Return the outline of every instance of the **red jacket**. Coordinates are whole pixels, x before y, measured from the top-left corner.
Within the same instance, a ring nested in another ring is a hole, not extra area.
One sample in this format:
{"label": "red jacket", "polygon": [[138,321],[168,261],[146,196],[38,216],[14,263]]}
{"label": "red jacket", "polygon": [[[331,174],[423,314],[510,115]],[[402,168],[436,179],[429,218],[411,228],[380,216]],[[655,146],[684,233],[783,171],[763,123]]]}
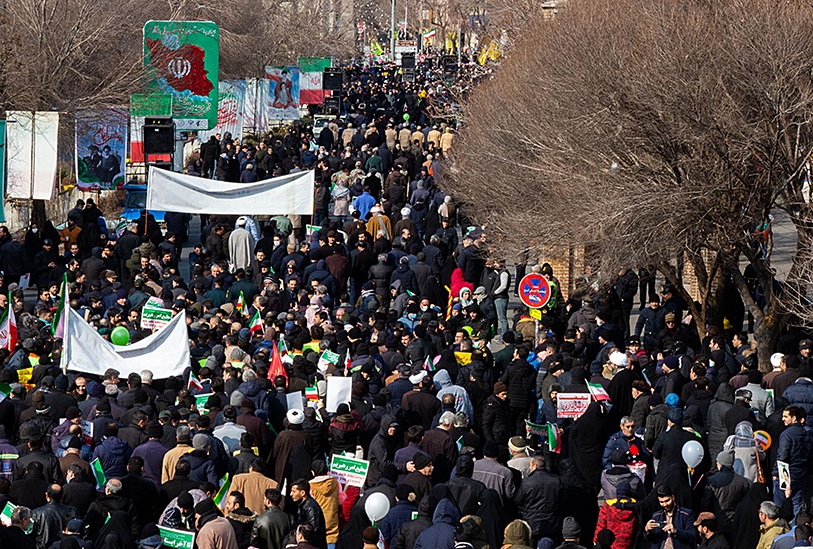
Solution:
{"label": "red jacket", "polygon": [[623,499],[612,499],[605,501],[600,510],[594,536],[594,543],[598,543],[598,535],[600,531],[606,528],[612,531],[615,535],[615,541],[612,545],[612,549],[631,549],[635,544],[635,539],[637,528],[637,516],[635,512],[635,501],[624,497]]}

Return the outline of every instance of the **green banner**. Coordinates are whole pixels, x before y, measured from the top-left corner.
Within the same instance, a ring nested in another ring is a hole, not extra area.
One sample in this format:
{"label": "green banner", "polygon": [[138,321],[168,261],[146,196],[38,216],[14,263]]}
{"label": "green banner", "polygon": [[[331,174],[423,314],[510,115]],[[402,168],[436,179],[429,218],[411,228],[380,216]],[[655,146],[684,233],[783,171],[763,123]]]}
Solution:
{"label": "green banner", "polygon": [[173,96],[168,93],[156,93],[154,94],[137,94],[131,95],[130,102],[130,106],[131,116],[136,117],[159,116],[172,116]]}
{"label": "green banner", "polygon": [[5,182],[6,174],[5,176],[6,153],[6,120],[0,120],[0,151],[3,151],[0,155],[0,223],[5,223],[4,201],[5,191]]}
{"label": "green banner", "polygon": [[195,395],[196,406],[198,413],[204,414],[208,412],[208,408],[206,408],[206,404],[210,396],[214,395],[214,393],[207,393],[205,394],[201,394]]}
{"label": "green banner", "polygon": [[332,57],[299,57],[297,63],[302,73],[309,72],[322,72],[324,69],[332,67],[333,61]]}
{"label": "green banner", "polygon": [[194,549],[194,543],[195,533],[158,526],[160,536],[165,546],[175,549]]}
{"label": "green banner", "polygon": [[90,465],[97,483],[97,487],[101,488],[105,486],[107,479],[105,474],[101,463],[99,458],[95,458],[95,459],[91,461]]}
{"label": "green banner", "polygon": [[11,521],[11,517],[12,513],[16,506],[9,501],[5,506],[0,514],[0,523],[10,527]]}
{"label": "green banner", "polygon": [[167,93],[173,96],[173,113],[176,129],[207,130],[216,127],[218,117],[220,32],[216,23],[209,21],[148,21],[143,28],[144,38],[145,67],[150,74],[145,91],[155,93]]}

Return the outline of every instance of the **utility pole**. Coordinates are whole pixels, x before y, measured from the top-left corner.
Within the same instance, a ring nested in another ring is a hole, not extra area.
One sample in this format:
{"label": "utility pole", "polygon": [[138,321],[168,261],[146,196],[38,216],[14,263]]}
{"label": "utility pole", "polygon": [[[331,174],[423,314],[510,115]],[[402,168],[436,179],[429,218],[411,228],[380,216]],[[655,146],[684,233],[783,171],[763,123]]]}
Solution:
{"label": "utility pole", "polygon": [[390,39],[391,59],[394,63],[396,58],[395,55],[396,33],[396,0],[391,0],[391,20]]}

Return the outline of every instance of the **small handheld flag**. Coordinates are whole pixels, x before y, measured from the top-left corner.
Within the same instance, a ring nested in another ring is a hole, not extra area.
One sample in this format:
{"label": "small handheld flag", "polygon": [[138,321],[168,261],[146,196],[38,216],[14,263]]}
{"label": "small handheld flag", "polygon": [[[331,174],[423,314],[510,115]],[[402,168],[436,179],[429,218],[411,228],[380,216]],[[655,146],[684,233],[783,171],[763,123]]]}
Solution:
{"label": "small handheld flag", "polygon": [[221,509],[225,506],[226,497],[230,491],[231,483],[231,479],[228,473],[220,480],[220,487],[218,491],[215,495],[213,499],[214,503]]}
{"label": "small handheld flag", "polygon": [[247,307],[244,294],[241,290],[236,304],[236,309],[241,315],[247,316]]}
{"label": "small handheld flag", "polygon": [[106,483],[107,479],[102,466],[101,462],[99,458],[95,458],[90,464],[93,474],[97,483],[97,488],[102,488]]}
{"label": "small handheld flag", "polygon": [[203,386],[197,377],[194,373],[190,372],[187,388],[190,392],[194,390],[201,391],[203,390]]}
{"label": "small handheld flag", "polygon": [[256,333],[263,333],[263,328],[260,316],[259,310],[257,310],[254,315],[251,319],[249,323],[249,330],[252,335]]}

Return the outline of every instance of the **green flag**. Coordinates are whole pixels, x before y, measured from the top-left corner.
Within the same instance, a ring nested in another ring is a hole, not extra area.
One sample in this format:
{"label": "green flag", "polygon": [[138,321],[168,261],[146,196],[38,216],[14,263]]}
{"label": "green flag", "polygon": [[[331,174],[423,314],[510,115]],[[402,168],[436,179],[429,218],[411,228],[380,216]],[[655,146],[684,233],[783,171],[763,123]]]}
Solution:
{"label": "green flag", "polygon": [[8,527],[11,523],[11,516],[13,511],[17,506],[9,502],[8,502],[0,514],[0,521]]}
{"label": "green flag", "polygon": [[10,386],[6,383],[0,382],[0,402],[6,398],[11,394],[12,390]]}
{"label": "green flag", "polygon": [[107,479],[105,474],[101,463],[99,458],[95,458],[95,459],[91,461],[90,465],[97,483],[97,487],[102,488],[106,483]]}
{"label": "green flag", "polygon": [[230,490],[231,484],[231,479],[228,473],[220,480],[220,487],[218,491],[215,495],[213,499],[214,503],[219,507],[222,508],[228,494]]}

